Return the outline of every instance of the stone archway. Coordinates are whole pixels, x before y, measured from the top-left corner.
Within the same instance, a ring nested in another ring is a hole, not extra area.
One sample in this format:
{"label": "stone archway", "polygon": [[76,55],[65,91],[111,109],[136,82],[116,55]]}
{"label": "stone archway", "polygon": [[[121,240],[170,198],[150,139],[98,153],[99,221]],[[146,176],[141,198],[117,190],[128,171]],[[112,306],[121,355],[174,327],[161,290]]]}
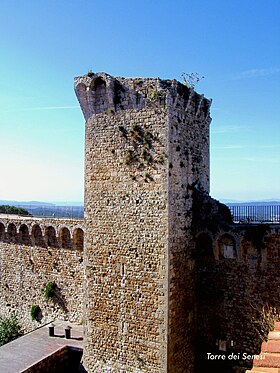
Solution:
{"label": "stone archway", "polygon": [[30,235],[29,234],[29,230],[26,224],[22,224],[19,229],[19,243],[23,244],[24,245],[30,245],[31,243]]}
{"label": "stone archway", "polygon": [[95,115],[102,112],[105,112],[109,107],[109,103],[107,91],[107,87],[106,83],[102,77],[96,77],[98,78],[94,79],[90,87],[91,97]]}
{"label": "stone archway", "polygon": [[7,230],[7,234],[8,242],[12,243],[16,243],[18,242],[17,231],[16,227],[14,223],[9,223]]}
{"label": "stone archway", "polygon": [[59,246],[58,243],[58,242],[55,229],[51,226],[48,226],[45,231],[45,241],[47,246],[50,247],[57,248]]}
{"label": "stone archway", "polygon": [[44,247],[46,246],[44,240],[42,233],[41,227],[37,224],[33,225],[31,234],[32,240],[33,245],[36,246]]}
{"label": "stone archway", "polygon": [[235,240],[233,236],[227,233],[224,233],[224,234],[220,236],[218,240],[219,256],[220,259],[236,259],[237,257],[236,244]]}
{"label": "stone archway", "polygon": [[69,229],[65,227],[62,227],[59,232],[59,239],[60,247],[67,249],[71,249],[72,247],[71,237]]}
{"label": "stone archway", "polygon": [[80,228],[75,228],[73,234],[73,245],[75,250],[83,251],[84,239],[84,231]]}
{"label": "stone archway", "polygon": [[0,241],[4,241],[5,237],[5,227],[3,223],[1,221],[0,224]]}

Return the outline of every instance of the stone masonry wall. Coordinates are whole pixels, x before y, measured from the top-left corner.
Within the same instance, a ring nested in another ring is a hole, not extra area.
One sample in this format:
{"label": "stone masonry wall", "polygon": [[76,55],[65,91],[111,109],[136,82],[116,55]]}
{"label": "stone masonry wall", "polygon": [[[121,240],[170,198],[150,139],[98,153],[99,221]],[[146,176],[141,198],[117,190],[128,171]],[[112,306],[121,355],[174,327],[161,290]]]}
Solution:
{"label": "stone masonry wall", "polygon": [[175,100],[169,103],[169,191],[168,201],[169,209],[168,213],[169,223],[169,302],[168,306],[169,318],[168,341],[168,372],[194,372],[194,355],[196,315],[195,288],[195,263],[192,256],[192,233],[191,229],[193,200],[192,189],[195,186],[206,193],[209,192],[209,126],[211,119],[209,115],[210,102],[192,91],[184,90],[184,86],[178,86],[178,94]]}
{"label": "stone masonry wall", "polygon": [[[101,114],[92,119],[87,129],[86,148],[86,194],[85,218],[87,229],[85,248],[86,289],[85,340],[84,360],[89,371],[105,371],[110,368],[115,372],[124,371],[129,372],[138,369],[149,372],[158,372],[163,371],[166,358],[166,312],[167,225],[167,197],[166,163],[150,165],[145,162],[141,166],[136,154],[142,155],[141,144],[131,144],[130,130],[138,125],[145,131],[149,130],[154,136],[157,132],[158,140],[153,151],[155,157],[165,150],[166,135],[164,126],[166,114],[164,109],[157,109],[136,111],[132,109],[113,116]],[[127,130],[127,138],[123,133],[122,126]],[[156,114],[157,120],[151,120]]]}
{"label": "stone masonry wall", "polygon": [[[210,223],[202,223],[204,230],[197,233],[194,254],[196,262],[196,295],[197,311],[196,364],[196,371],[202,373],[213,371],[222,373],[241,372],[252,367],[252,361],[249,357],[260,353],[261,343],[266,340],[269,330],[273,328],[274,322],[278,317],[280,312],[280,297],[279,293],[280,279],[279,273],[280,253],[280,231],[278,225],[235,225],[226,223],[226,219],[220,216],[220,224],[216,221],[215,214],[206,213],[201,207],[202,216],[207,217]],[[207,359],[207,353],[217,354],[229,356],[233,354],[235,358],[218,361]]]}
{"label": "stone masonry wall", "polygon": [[[58,219],[44,219],[6,218],[0,217],[0,307],[2,316],[9,315],[14,312],[17,316],[24,332],[28,332],[39,326],[55,319],[61,319],[81,323],[82,319],[83,275],[83,246],[81,240],[76,240],[77,247],[73,246],[73,240],[75,235],[67,241],[65,231],[77,232],[76,228],[82,231],[83,225],[82,221],[73,221]],[[53,282],[57,285],[53,299],[46,300],[44,294],[46,286],[49,282]],[[30,314],[32,305],[39,305],[41,311],[37,321],[32,321]],[[50,227],[58,233],[53,235]]]}
{"label": "stone masonry wall", "polygon": [[193,372],[195,320],[193,261],[190,257],[189,248],[192,196],[189,186],[194,184],[208,192],[209,186],[208,127],[210,122],[209,113],[210,102],[176,81],[163,81],[159,79],[134,79],[114,78],[102,73],[87,76],[76,78],[75,89],[87,122],[86,129],[85,221],[87,229],[85,248],[86,287],[85,300],[85,347],[84,360],[89,371],[138,372]]}

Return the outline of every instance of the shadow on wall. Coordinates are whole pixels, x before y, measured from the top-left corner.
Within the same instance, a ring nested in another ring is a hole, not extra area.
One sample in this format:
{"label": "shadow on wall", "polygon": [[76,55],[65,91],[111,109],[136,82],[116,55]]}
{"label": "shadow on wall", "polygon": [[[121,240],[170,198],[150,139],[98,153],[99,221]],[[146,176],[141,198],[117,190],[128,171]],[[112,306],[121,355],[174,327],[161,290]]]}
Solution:
{"label": "shadow on wall", "polygon": [[[195,252],[197,264],[196,292],[197,298],[197,341],[196,346],[197,354],[196,371],[200,373],[207,373],[212,370],[219,373],[236,372],[243,372],[247,369],[252,367],[252,360],[243,357],[250,355],[259,354],[262,342],[266,340],[269,331],[273,329],[274,323],[280,313],[279,279],[280,249],[280,230],[274,226],[261,225],[255,226],[239,226],[228,227],[227,232],[222,232],[213,235],[210,231],[197,234]],[[208,353],[221,355],[225,355],[225,360],[210,360]],[[231,359],[232,354],[236,355],[237,359]]]}
{"label": "shadow on wall", "polygon": [[46,373],[44,372],[53,373],[87,373],[83,366],[81,362],[83,351],[81,348],[66,346],[56,351],[54,354],[48,356],[44,359],[38,362],[34,365],[26,369],[21,373]]}
{"label": "shadow on wall", "polygon": [[61,290],[61,288],[57,287],[56,286],[54,293],[54,299],[53,297],[54,302],[56,302],[63,311],[63,312],[67,313],[68,311],[66,298],[65,297]]}

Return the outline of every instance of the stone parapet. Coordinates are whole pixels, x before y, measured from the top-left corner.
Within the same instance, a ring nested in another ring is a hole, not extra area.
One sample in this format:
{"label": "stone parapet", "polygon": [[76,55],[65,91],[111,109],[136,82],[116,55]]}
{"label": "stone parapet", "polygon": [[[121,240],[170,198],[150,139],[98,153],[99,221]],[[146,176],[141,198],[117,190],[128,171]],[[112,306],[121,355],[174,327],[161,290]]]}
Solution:
{"label": "stone parapet", "polygon": [[[12,312],[16,314],[24,331],[29,331],[37,327],[42,323],[45,323],[57,318],[78,322],[82,321],[83,260],[83,222],[76,220],[48,219],[26,218],[0,215],[0,303],[1,315],[10,315]],[[55,283],[55,293],[53,299],[47,300],[44,295],[46,287],[49,282]],[[31,311],[32,305],[38,305],[41,311],[34,322],[31,318]]]}

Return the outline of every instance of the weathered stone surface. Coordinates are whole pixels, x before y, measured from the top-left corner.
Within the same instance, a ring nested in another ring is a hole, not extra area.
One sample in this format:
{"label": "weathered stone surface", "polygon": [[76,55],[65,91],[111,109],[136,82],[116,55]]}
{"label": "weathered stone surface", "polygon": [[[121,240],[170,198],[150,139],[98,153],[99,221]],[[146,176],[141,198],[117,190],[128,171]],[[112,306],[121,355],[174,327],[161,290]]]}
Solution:
{"label": "weathered stone surface", "polygon": [[86,119],[86,143],[85,222],[87,229],[85,248],[86,287],[85,292],[85,351],[84,358],[89,371],[111,371],[176,372],[192,372],[194,364],[195,314],[195,284],[194,265],[189,246],[192,215],[192,185],[208,193],[209,189],[209,101],[176,81],[163,81],[159,79],[134,79],[114,78],[102,73],[89,77],[80,77],[75,80],[76,92]]}
{"label": "weathered stone surface", "polygon": [[[63,319],[82,323],[83,281],[83,235],[79,234],[83,231],[83,222],[78,220],[46,219],[5,218],[0,216],[0,305],[1,315],[9,315],[12,311],[18,316],[19,322],[25,332],[32,330],[40,325],[55,319]],[[46,286],[49,282],[54,282],[56,286],[54,298],[46,301],[44,293]],[[32,321],[30,314],[32,305],[39,305],[41,312],[37,321]]]}
{"label": "weathered stone surface", "polygon": [[[279,287],[280,283],[279,270],[280,227],[276,225],[238,225],[230,224],[225,218],[220,220],[221,224],[209,225],[207,230],[196,232],[196,247],[193,253],[196,259],[197,277],[196,287],[197,315],[196,356],[196,371],[204,373],[212,368],[219,372],[244,372],[247,368],[252,367],[252,360],[244,358],[244,356],[259,354],[262,342],[266,340],[269,332],[273,327],[280,311]],[[208,351],[214,354],[236,355],[236,359],[226,358],[225,362],[212,362],[206,359]],[[224,352],[219,349],[220,344],[224,344]],[[210,221],[213,215],[209,214]]]}

